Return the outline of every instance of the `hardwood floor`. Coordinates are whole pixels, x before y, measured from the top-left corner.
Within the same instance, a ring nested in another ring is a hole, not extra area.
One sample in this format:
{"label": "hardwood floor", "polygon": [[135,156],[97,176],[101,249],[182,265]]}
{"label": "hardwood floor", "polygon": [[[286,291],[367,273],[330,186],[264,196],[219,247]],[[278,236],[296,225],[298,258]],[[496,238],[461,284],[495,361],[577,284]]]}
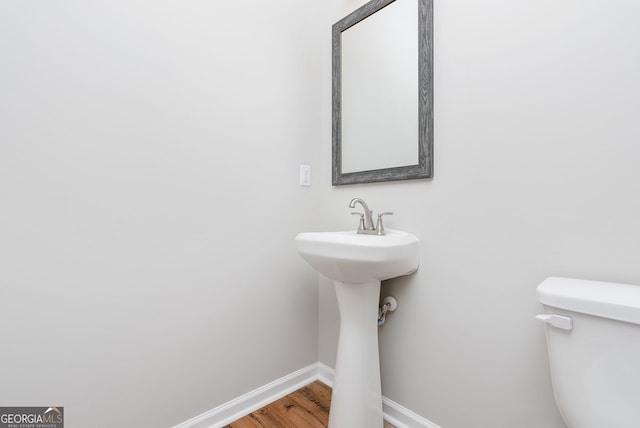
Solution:
{"label": "hardwood floor", "polygon": [[[331,395],[331,388],[321,382],[316,381],[274,402],[226,426],[225,428],[327,428]],[[384,428],[396,428],[385,420]]]}

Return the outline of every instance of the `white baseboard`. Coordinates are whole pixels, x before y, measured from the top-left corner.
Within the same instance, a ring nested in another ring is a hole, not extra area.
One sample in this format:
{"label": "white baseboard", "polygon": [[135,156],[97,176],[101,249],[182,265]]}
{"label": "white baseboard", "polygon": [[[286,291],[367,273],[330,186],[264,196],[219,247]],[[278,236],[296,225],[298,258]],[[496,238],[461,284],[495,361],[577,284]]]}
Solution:
{"label": "white baseboard", "polygon": [[254,390],[193,418],[187,421],[177,425],[172,428],[220,428],[253,412],[313,382],[318,379],[318,369],[317,362],[311,365],[301,369]]}
{"label": "white baseboard", "polygon": [[383,411],[384,419],[398,428],[440,428],[438,425],[424,418],[412,411],[383,396],[382,400],[383,402]]}
{"label": "white baseboard", "polygon": [[[178,425],[172,428],[220,428],[269,404],[317,380],[318,380],[332,387],[334,378],[334,370],[321,362],[317,362],[265,385]],[[385,420],[399,428],[440,428],[439,426],[383,396],[383,412]]]}
{"label": "white baseboard", "polygon": [[318,370],[318,379],[322,382],[331,387],[333,387],[335,373],[334,369],[324,364],[324,363],[319,362],[315,364],[317,364]]}

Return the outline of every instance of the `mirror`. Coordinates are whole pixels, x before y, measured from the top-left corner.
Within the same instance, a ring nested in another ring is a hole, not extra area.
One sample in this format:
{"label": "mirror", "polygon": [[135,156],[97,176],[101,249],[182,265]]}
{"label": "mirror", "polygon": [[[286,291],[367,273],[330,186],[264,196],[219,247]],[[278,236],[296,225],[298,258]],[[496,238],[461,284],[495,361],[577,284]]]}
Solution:
{"label": "mirror", "polygon": [[332,114],[333,162],[332,180],[335,185],[426,178],[432,177],[433,163],[432,0],[372,0],[332,26],[333,71],[333,110]]}

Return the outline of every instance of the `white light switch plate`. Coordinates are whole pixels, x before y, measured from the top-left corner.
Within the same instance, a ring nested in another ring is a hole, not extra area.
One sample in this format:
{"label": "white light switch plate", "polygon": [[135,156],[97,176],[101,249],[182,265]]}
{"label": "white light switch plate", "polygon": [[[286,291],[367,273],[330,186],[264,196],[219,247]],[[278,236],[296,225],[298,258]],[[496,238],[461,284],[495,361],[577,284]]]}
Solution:
{"label": "white light switch plate", "polygon": [[311,166],[309,165],[300,165],[300,180],[299,182],[300,186],[304,186],[307,187],[311,186]]}

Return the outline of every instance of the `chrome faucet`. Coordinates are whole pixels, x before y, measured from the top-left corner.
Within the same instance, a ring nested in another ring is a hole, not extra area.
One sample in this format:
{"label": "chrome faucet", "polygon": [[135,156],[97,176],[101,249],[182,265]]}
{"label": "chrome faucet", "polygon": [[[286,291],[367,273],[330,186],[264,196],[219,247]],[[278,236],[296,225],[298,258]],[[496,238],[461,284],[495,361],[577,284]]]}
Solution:
{"label": "chrome faucet", "polygon": [[353,215],[360,215],[360,220],[357,232],[359,234],[367,234],[384,235],[384,228],[382,218],[385,215],[392,215],[392,212],[385,212],[378,214],[377,224],[374,226],[372,217],[372,213],[365,201],[360,198],[353,198],[349,204],[349,208],[355,208],[358,203],[362,206],[364,213],[354,212],[350,213]]}
{"label": "chrome faucet", "polygon": [[[365,201],[360,198],[354,198],[350,201],[349,206],[351,208],[355,208],[357,203],[361,204],[364,211],[364,222],[361,221],[360,226],[357,233],[367,233],[360,230],[375,230],[374,225],[373,227],[372,213]],[[354,214],[361,214],[359,213],[351,213]]]}

